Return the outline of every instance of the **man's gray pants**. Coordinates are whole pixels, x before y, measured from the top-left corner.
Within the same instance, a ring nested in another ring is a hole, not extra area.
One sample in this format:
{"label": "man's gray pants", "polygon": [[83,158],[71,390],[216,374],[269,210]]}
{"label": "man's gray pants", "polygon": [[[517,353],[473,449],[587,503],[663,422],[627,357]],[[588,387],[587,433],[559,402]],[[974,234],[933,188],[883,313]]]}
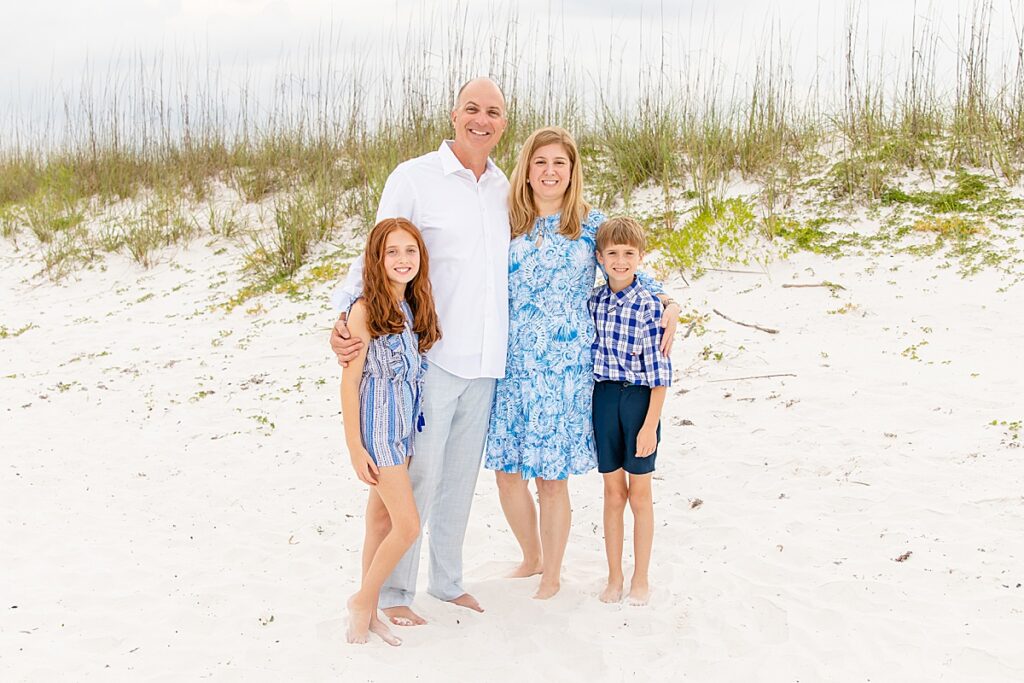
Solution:
{"label": "man's gray pants", "polygon": [[[409,473],[421,525],[429,529],[429,568],[428,593],[442,600],[450,600],[466,593],[462,583],[462,549],[475,487],[479,474],[496,382],[493,378],[463,379],[448,372],[429,362],[424,382],[422,409],[426,423],[422,431],[414,435],[414,453],[409,466]],[[422,534],[402,558],[381,589],[379,604],[381,608],[410,605],[415,597]]]}

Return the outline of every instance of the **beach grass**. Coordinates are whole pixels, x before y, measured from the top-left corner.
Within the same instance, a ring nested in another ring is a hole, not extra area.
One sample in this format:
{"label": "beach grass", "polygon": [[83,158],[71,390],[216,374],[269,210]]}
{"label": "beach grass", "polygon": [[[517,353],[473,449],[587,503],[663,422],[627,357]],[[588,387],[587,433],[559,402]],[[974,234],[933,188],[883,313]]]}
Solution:
{"label": "beach grass", "polygon": [[[297,75],[281,76],[271,103],[254,101],[250,83],[225,91],[213,66],[191,70],[206,76],[167,87],[161,61],[129,63],[101,89],[90,74],[77,91],[60,93],[60,119],[12,126],[0,144],[0,234],[21,248],[30,246],[43,256],[44,273],[57,279],[107,252],[122,252],[148,268],[161,248],[207,233],[242,244],[247,277],[267,285],[296,275],[315,244],[336,238],[340,223],[354,217],[361,231],[371,226],[384,181],[397,163],[432,150],[451,133],[449,113],[458,84],[474,74],[469,66],[484,63],[507,92],[510,124],[493,158],[508,173],[524,138],[538,125],[561,124],[574,132],[582,147],[592,199],[606,208],[622,204],[628,212],[637,187],[660,187],[669,212],[653,223],[655,241],[672,269],[698,271],[703,258],[744,258],[741,246],[752,233],[814,251],[840,249],[818,217],[793,217],[790,208],[799,193],[849,212],[858,207],[919,208],[935,214],[980,211],[990,187],[1017,184],[1024,166],[1024,55],[1012,69],[992,66],[992,6],[983,2],[962,18],[953,47],[926,21],[912,33],[909,62],[884,79],[880,55],[865,52],[856,14],[848,15],[839,88],[797,93],[785,44],[766,38],[754,74],[731,85],[714,57],[670,71],[662,59],[639,75],[638,88],[615,90],[626,76],[610,67],[596,78],[559,59],[529,63],[526,54],[545,53],[516,32],[522,24],[512,20],[502,42],[481,46],[457,36],[437,55],[430,56],[411,34],[397,64],[377,67],[368,60],[342,66],[321,44],[310,50]],[[258,206],[271,218],[253,226],[245,213],[219,204],[209,195],[213,186],[231,187],[241,202]],[[955,50],[958,67],[952,92],[939,86],[936,57],[945,49]],[[726,196],[737,179],[754,187],[742,201]],[[902,234],[907,234],[922,216],[911,215]],[[1024,30],[1017,35],[1018,56],[1024,54]]]}

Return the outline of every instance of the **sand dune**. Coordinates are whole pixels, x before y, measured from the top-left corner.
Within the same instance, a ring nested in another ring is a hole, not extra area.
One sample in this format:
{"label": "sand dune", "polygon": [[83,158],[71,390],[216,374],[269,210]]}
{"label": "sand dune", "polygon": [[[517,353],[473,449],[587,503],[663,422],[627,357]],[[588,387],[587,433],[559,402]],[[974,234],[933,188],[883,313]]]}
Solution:
{"label": "sand dune", "polygon": [[[1,242],[0,275],[4,296],[1,324],[24,333],[0,340],[3,455],[0,542],[4,548],[0,650],[3,680],[476,681],[1005,681],[1024,680],[1024,452],[1008,423],[1024,416],[1019,358],[1024,329],[1019,292],[988,271],[964,280],[932,258],[798,255],[771,264],[765,274],[710,272],[687,287],[671,282],[687,308],[710,316],[673,350],[677,380],[667,402],[655,495],[658,522],[652,578],[657,587],[649,608],[602,604],[601,482],[595,473],[572,482],[574,523],[560,595],[546,603],[530,600],[537,579],[503,579],[515,559],[515,543],[501,516],[492,475],[482,471],[466,545],[469,586],[488,611],[478,615],[422,596],[416,603],[432,624],[402,631],[404,647],[345,645],[343,603],[356,584],[364,493],[346,464],[336,391],[339,373],[326,345],[329,282],[317,286],[306,300],[268,294],[255,314],[215,308],[239,288],[237,252],[197,243],[146,271],[116,256],[57,285],[33,277],[39,264]],[[711,311],[780,331],[772,334],[730,322]],[[782,284],[840,283],[844,288],[782,288]]]}

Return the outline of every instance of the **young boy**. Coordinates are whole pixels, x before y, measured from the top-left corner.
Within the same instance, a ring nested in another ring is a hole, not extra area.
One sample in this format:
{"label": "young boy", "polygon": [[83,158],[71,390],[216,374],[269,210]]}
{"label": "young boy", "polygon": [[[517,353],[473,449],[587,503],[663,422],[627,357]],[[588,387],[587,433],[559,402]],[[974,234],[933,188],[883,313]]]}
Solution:
{"label": "young boy", "polygon": [[596,235],[597,259],[604,268],[609,282],[592,293],[589,304],[595,322],[593,420],[599,469],[604,478],[604,533],[609,572],[607,585],[599,598],[605,602],[619,602],[623,592],[622,556],[624,531],[623,516],[627,500],[634,515],[634,569],[628,597],[630,604],[645,605],[650,593],[648,573],[654,530],[651,484],[660,432],[660,415],[671,378],[671,361],[659,352],[661,304],[635,276],[646,246],[643,228],[631,218],[611,218],[601,225]]}

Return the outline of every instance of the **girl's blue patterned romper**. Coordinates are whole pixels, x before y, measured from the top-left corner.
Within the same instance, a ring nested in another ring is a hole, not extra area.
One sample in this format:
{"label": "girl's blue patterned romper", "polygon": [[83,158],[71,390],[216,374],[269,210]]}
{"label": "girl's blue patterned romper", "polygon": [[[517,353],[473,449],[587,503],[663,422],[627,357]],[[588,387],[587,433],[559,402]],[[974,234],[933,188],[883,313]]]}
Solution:
{"label": "girl's blue patterned romper", "polygon": [[402,301],[401,306],[406,318],[405,328],[401,333],[386,335],[370,340],[360,384],[360,427],[363,444],[379,468],[404,464],[413,454],[413,437],[414,427],[422,428],[421,402],[422,380],[427,363],[418,350],[418,337],[411,327],[412,313],[407,303]]}

